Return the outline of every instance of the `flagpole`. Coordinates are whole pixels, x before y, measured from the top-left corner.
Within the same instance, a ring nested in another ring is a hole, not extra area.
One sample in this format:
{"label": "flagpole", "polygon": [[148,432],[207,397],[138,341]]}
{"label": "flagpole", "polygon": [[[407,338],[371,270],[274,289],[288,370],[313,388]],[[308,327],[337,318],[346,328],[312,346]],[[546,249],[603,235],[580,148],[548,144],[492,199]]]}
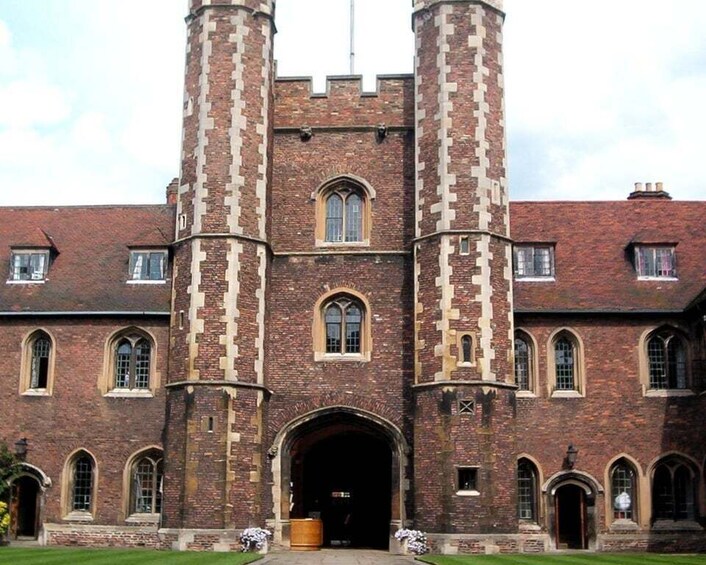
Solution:
{"label": "flagpole", "polygon": [[350,71],[349,75],[353,75],[355,71],[355,63],[354,40],[354,0],[350,0]]}

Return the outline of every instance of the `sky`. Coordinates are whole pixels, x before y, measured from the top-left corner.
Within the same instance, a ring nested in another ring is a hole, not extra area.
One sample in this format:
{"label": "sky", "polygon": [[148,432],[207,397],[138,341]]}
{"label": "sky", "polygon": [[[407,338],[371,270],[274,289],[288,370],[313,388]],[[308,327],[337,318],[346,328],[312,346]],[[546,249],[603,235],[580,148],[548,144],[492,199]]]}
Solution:
{"label": "sky", "polygon": [[[702,0],[613,0],[609,2],[586,2],[575,0],[506,0],[505,49],[506,112],[510,195],[513,200],[625,199],[636,182],[662,182],[675,200],[706,199],[706,177],[700,168],[706,158],[706,3]],[[0,0],[0,205],[129,204],[163,203],[166,184],[179,174],[186,0]],[[279,76],[313,76],[315,91],[324,91],[326,75],[349,74],[348,0],[277,0],[275,51]],[[365,90],[375,90],[375,75],[413,72],[412,0],[355,0],[356,56],[355,73],[363,74]]]}

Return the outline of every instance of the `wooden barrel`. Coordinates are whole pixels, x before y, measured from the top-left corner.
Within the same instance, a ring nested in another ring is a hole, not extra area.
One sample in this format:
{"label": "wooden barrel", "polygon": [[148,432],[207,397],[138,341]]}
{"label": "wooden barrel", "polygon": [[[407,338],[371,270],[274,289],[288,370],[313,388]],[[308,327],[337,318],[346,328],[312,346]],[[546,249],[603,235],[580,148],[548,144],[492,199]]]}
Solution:
{"label": "wooden barrel", "polygon": [[323,522],[319,519],[290,519],[290,546],[292,551],[315,551],[320,549],[323,543]]}

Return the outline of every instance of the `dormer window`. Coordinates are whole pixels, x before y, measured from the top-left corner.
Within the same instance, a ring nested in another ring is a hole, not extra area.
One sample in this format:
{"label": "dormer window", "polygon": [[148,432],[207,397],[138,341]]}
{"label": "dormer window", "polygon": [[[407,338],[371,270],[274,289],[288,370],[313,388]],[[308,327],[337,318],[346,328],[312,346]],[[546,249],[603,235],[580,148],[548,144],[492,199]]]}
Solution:
{"label": "dormer window", "polygon": [[639,278],[648,280],[653,279],[677,279],[676,264],[676,258],[675,247],[671,245],[652,246],[640,245],[635,247],[635,254],[636,270]]}
{"label": "dormer window", "polygon": [[9,282],[25,282],[29,283],[36,282],[43,282],[46,276],[49,260],[49,250],[12,250]]}
{"label": "dormer window", "polygon": [[130,253],[129,282],[163,282],[165,278],[167,252],[164,250],[135,250]]}
{"label": "dormer window", "polygon": [[523,244],[514,246],[514,274],[517,279],[534,280],[553,280],[555,271],[554,266],[554,249],[553,245],[545,244]]}

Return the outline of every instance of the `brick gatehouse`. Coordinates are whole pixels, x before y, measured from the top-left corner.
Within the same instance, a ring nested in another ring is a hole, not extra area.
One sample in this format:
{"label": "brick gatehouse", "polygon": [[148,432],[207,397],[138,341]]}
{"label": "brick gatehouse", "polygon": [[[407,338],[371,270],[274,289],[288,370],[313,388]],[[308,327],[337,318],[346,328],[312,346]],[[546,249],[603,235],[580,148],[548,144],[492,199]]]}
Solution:
{"label": "brick gatehouse", "polygon": [[375,93],[361,92],[360,77],[330,77],[325,95],[312,95],[310,79],[275,78],[272,58],[275,0],[190,0],[188,16],[181,172],[168,188],[166,205],[0,208],[0,259],[7,282],[1,285],[0,438],[10,445],[26,437],[28,450],[12,490],[12,536],[54,544],[141,546],[180,549],[238,549],[237,532],[248,526],[270,527],[276,545],[289,546],[291,518],[322,517],[326,545],[397,548],[393,533],[402,526],[425,530],[436,552],[539,552],[560,549],[704,551],[706,400],[706,202],[674,202],[660,184],[640,185],[622,202],[509,202],[504,122],[501,0],[416,0],[412,13],[416,44],[414,75],[379,76]]}

